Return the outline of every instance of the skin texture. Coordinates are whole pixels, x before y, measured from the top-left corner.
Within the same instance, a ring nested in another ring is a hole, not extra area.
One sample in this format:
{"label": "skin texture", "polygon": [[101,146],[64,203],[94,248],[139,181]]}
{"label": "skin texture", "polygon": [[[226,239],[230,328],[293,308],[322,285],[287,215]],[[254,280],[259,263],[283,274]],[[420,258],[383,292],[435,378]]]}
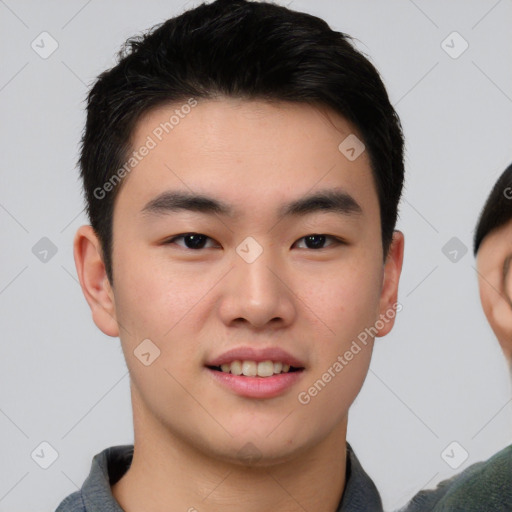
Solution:
{"label": "skin texture", "polygon": [[[364,382],[370,361],[373,339],[305,406],[296,399],[327,371],[365,328],[370,327],[395,305],[403,255],[403,235],[397,231],[384,265],[378,200],[367,152],[350,162],[337,148],[350,133],[357,133],[349,123],[328,109],[299,104],[223,99],[202,101],[148,154],[124,180],[115,204],[113,224],[113,287],[106,278],[99,242],[90,226],[82,226],[75,237],[75,259],[80,281],[96,325],[107,335],[120,338],[130,374],[136,448],[131,468],[113,488],[114,495],[126,512],[175,510],[232,511],[242,508],[248,512],[269,510],[333,512],[342,496],[345,480],[345,447],[348,410]],[[204,364],[233,347],[281,347],[305,363],[299,382],[279,396],[267,399],[244,398],[217,384]],[[141,214],[141,209],[161,192],[170,190],[201,193],[229,203],[238,213],[234,216],[183,211],[161,214]],[[342,215],[330,211],[280,219],[276,213],[280,205],[324,189],[341,189],[350,194],[362,208],[360,214]],[[169,119],[177,105],[156,108],[138,122],[132,141],[137,149],[160,123]],[[264,251],[253,263],[246,263],[235,250],[248,235],[254,238]],[[148,337],[162,351],[150,366],[144,366],[133,352]],[[211,237],[201,250],[187,248],[184,238],[164,242],[190,231]],[[329,234],[322,249],[308,248],[303,237],[313,234]],[[258,458],[250,464],[244,455],[250,445]],[[391,319],[377,333],[382,337],[393,328]],[[338,244],[332,236],[346,241]]]}
{"label": "skin texture", "polygon": [[512,370],[512,263],[508,263],[508,272],[504,272],[504,266],[507,259],[512,256],[512,220],[506,224],[488,234],[481,244],[477,256],[477,268],[479,276],[479,286],[480,296],[484,312],[491,327],[495,334]]}

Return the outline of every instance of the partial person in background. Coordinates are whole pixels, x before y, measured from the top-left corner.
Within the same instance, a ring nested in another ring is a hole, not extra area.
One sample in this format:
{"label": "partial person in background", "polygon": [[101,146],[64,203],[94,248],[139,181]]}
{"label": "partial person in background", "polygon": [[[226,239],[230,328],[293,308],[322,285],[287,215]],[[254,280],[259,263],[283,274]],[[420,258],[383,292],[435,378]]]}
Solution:
{"label": "partial person in background", "polygon": [[474,248],[474,253],[477,258],[477,265],[479,280],[480,297],[485,314],[500,344],[512,372],[512,274],[511,270],[512,254],[512,164],[507,167],[496,183],[481,214],[475,235]]}
{"label": "partial person in background", "polygon": [[[474,240],[474,254],[477,260],[477,267],[480,297],[485,315],[500,344],[512,372],[512,179],[512,163],[507,168],[497,181],[482,211],[476,228]],[[512,443],[485,462],[478,462],[451,479],[441,482],[435,490],[420,491],[402,512],[446,512],[450,511],[477,512],[499,512],[512,511]]]}

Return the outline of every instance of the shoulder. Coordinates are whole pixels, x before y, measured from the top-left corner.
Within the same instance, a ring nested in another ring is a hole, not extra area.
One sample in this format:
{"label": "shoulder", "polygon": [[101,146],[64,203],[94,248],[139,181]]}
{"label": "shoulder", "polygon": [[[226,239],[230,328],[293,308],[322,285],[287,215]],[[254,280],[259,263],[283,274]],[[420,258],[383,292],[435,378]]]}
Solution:
{"label": "shoulder", "polygon": [[86,510],[83,500],[82,496],[81,491],[77,491],[67,496],[67,497],[60,503],[55,512],[85,512]]}
{"label": "shoulder", "polygon": [[502,511],[510,511],[512,507],[512,488],[510,481],[512,470],[512,444],[496,454],[486,461],[476,463],[466,469],[462,473],[440,483],[435,490],[420,491],[401,512],[417,512],[429,510],[434,512],[463,511],[468,512],[485,510]]}
{"label": "shoulder", "polygon": [[107,448],[93,457],[89,474],[82,485],[81,489],[67,496],[60,504],[55,512],[91,512],[99,510],[103,512],[117,512],[122,511],[112,495],[111,489],[111,485],[121,478],[130,466],[133,455],[133,445],[120,445]]}

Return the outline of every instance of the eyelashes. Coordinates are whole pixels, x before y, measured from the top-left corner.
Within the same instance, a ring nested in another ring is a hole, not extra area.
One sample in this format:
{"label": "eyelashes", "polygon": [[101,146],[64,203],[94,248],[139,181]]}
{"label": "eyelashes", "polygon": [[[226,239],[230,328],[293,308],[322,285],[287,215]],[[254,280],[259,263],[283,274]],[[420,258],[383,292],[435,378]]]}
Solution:
{"label": "eyelashes", "polygon": [[317,247],[319,240],[321,244],[327,240],[331,240],[331,244],[327,246],[328,247],[340,245],[344,243],[342,240],[335,237],[331,235],[319,234],[312,234],[301,238],[297,241],[305,240],[309,243],[311,243],[313,247],[306,247],[309,249],[318,250],[326,248],[326,247]]}
{"label": "eyelashes", "polygon": [[[165,241],[163,245],[177,245],[182,248],[197,251],[210,247],[206,247],[208,241],[213,241],[216,245],[212,248],[221,247],[213,239],[203,234],[191,232],[177,235]],[[306,249],[319,250],[341,245],[347,245],[345,241],[335,236],[323,234],[310,234],[298,239],[294,244],[294,245],[304,240],[306,243]],[[177,244],[176,241],[182,239],[186,245]],[[322,245],[329,240],[332,242],[326,246]]]}
{"label": "eyelashes", "polygon": [[198,250],[204,248],[204,242],[207,240],[213,240],[213,239],[205,235],[198,233],[186,233],[184,234],[178,235],[166,241],[165,244],[168,245],[175,243],[176,240],[181,239],[187,240],[193,247],[184,247],[187,249]]}

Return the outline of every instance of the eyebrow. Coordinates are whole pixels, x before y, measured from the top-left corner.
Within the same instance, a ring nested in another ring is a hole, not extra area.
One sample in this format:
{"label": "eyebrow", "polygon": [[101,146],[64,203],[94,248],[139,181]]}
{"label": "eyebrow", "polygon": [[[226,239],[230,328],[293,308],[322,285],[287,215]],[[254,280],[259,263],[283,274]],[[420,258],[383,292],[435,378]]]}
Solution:
{"label": "eyebrow", "polygon": [[[167,191],[160,194],[145,205],[141,211],[142,214],[163,215],[179,211],[189,211],[207,214],[216,214],[235,218],[237,211],[232,206],[218,199],[200,194],[178,191]],[[314,213],[323,212],[331,212],[346,216],[362,214],[363,210],[357,201],[348,193],[339,189],[326,189],[292,201],[281,206],[277,213],[278,218],[294,216],[303,216]]]}

